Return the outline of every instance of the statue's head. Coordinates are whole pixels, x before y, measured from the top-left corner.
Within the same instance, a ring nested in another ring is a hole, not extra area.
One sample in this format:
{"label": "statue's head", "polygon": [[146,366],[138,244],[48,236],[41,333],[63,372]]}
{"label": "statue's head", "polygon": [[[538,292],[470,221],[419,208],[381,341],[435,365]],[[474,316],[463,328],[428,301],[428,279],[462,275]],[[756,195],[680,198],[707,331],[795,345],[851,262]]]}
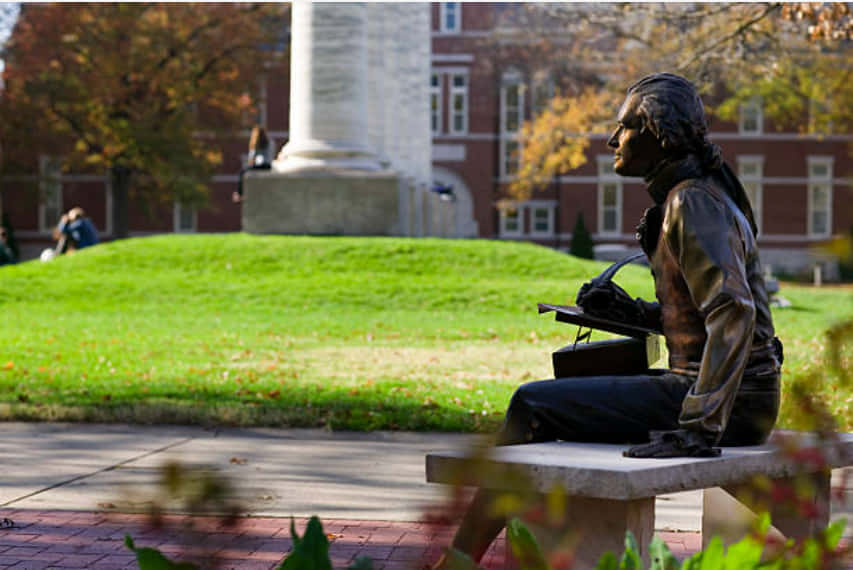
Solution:
{"label": "statue's head", "polygon": [[707,125],[702,102],[694,86],[685,78],[669,73],[657,73],[643,78],[628,89],[627,97],[618,115],[618,127],[607,143],[615,150],[614,168],[618,174],[629,176],[645,176],[663,159],[682,156],[692,152],[702,152],[706,144]]}
{"label": "statue's head", "polygon": [[628,90],[628,96],[633,96],[639,99],[638,112],[645,125],[661,142],[664,148],[675,154],[687,153],[692,150],[698,150],[705,141],[707,132],[707,124],[702,101],[692,83],[683,77],[669,73],[657,73],[645,77],[633,85]]}

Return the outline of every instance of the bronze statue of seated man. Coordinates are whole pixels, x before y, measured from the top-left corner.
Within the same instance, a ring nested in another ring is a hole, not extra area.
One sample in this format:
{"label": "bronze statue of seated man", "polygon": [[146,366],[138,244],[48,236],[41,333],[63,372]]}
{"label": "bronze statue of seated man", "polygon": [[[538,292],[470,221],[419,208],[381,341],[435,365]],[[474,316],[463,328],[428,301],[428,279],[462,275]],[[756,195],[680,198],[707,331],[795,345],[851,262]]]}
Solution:
{"label": "bronze statue of seated man", "polygon": [[[622,313],[648,329],[662,331],[669,353],[669,368],[630,375],[608,375],[560,378],[524,384],[513,394],[497,444],[501,445],[558,440],[627,444],[626,457],[708,456],[720,453],[716,446],[758,445],[766,440],[775,422],[779,406],[781,347],[775,335],[756,244],[756,225],[745,190],[722,158],[718,147],[707,140],[707,126],[702,102],[692,83],[674,74],[660,73],[645,77],[630,88],[607,146],[614,150],[614,171],[621,176],[643,177],[653,203],[638,226],[637,238],[648,259],[654,279],[657,303],[622,298]],[[492,497],[489,491],[479,490],[455,537],[452,546],[479,560],[506,522],[489,514]],[[593,292],[588,289],[579,293],[578,304],[583,306]]]}

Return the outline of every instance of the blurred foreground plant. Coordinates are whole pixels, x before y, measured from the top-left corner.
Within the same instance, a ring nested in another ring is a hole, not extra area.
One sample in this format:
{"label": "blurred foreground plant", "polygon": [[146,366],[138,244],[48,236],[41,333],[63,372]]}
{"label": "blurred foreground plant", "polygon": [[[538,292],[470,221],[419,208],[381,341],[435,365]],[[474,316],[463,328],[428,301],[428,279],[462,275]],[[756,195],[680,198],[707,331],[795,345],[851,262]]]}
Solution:
{"label": "blurred foreground plant", "polygon": [[[207,536],[212,528],[221,529],[233,528],[239,524],[244,509],[235,498],[235,490],[228,478],[212,468],[183,465],[177,462],[168,462],[160,467],[157,492],[148,502],[148,524],[152,529],[165,530],[176,537],[193,562],[173,562],[154,548],[137,548],[130,536],[126,536],[125,545],[135,553],[140,570],[186,570],[216,568],[220,565],[217,554],[220,545],[211,543]],[[187,514],[183,517],[165,517],[166,510],[176,510]]]}

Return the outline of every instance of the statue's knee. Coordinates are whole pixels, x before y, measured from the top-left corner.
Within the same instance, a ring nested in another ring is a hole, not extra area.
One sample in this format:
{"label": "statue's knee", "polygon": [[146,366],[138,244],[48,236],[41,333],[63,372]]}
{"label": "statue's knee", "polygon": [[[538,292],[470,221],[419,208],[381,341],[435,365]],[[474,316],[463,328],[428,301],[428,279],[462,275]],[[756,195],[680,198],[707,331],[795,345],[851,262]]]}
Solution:
{"label": "statue's knee", "polygon": [[523,385],[516,390],[511,399],[506,414],[505,423],[498,444],[506,445],[531,442],[541,439],[541,433],[542,423],[536,416],[530,393],[529,385]]}

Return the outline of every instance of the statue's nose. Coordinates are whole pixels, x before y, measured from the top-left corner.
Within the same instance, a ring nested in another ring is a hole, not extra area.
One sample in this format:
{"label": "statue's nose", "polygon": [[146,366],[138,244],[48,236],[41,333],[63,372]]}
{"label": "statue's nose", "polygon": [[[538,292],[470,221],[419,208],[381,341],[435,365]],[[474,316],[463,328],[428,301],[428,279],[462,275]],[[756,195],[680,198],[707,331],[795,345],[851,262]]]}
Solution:
{"label": "statue's nose", "polygon": [[618,148],[618,130],[615,130],[610,137],[607,142],[607,146],[614,149]]}

